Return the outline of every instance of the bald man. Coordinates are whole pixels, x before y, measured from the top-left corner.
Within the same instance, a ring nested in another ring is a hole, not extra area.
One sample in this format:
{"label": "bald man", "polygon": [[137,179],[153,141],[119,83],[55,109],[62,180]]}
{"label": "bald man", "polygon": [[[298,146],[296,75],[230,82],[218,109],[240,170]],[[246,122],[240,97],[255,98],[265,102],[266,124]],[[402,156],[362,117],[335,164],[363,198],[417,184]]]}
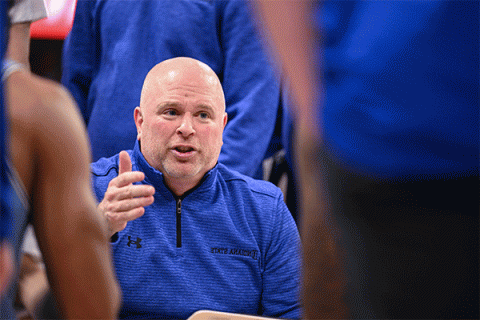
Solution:
{"label": "bald man", "polygon": [[137,130],[137,140],[132,150],[122,152],[110,158],[103,158],[92,164],[94,190],[100,202],[99,207],[109,223],[115,267],[124,299],[120,318],[187,318],[196,311],[203,309],[289,318],[300,318],[299,291],[300,267],[300,243],[297,228],[284,202],[281,191],[271,183],[252,179],[229,169],[217,162],[222,144],[222,134],[227,121],[223,91],[219,80],[211,68],[199,61],[184,57],[167,60],[156,65],[146,76],[141,94],[140,105],[133,114]]}

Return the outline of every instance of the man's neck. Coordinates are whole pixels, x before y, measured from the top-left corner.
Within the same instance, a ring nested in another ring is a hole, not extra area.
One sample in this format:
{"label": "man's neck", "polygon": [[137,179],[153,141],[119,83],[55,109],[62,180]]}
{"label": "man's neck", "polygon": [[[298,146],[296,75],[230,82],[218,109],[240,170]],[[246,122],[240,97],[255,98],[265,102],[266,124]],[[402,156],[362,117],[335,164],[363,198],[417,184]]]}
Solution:
{"label": "man's neck", "polygon": [[168,178],[164,175],[165,183],[168,188],[172,191],[175,196],[180,197],[181,197],[186,193],[200,184],[202,179],[196,180],[188,179],[184,179]]}

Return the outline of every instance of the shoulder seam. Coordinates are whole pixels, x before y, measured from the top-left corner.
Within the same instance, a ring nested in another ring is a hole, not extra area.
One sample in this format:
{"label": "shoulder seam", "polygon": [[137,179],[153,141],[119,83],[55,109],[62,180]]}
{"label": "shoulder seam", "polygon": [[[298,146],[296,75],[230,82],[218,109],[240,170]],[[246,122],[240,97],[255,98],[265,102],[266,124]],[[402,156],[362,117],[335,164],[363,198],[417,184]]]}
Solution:
{"label": "shoulder seam", "polygon": [[[274,193],[269,193],[261,191],[256,188],[252,188],[246,179],[244,179],[236,177],[231,177],[224,180],[227,181],[232,181],[237,180],[245,183],[251,191],[256,193],[265,195],[275,199],[278,196]],[[269,181],[259,180],[260,181],[268,182]]]}
{"label": "shoulder seam", "polygon": [[118,170],[116,166],[113,166],[109,168],[106,173],[102,174],[97,174],[91,170],[92,175],[99,177],[102,176],[107,176],[112,169],[114,169],[116,172],[118,176]]}

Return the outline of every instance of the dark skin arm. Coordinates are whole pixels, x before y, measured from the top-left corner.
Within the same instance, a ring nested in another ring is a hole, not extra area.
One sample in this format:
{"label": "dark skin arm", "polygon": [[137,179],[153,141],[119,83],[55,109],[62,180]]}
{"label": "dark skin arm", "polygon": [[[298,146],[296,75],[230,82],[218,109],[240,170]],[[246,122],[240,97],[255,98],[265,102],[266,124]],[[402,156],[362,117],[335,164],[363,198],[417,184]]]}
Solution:
{"label": "dark skin arm", "polygon": [[7,97],[11,127],[11,139],[10,144],[11,158],[30,198],[34,213],[33,223],[39,244],[45,263],[49,282],[63,318],[82,319],[116,319],[120,301],[119,288],[114,275],[105,223],[96,208],[97,204],[91,189],[89,171],[90,157],[87,136],[80,117],[70,96],[61,86],[53,82],[22,71],[13,73],[7,80]]}
{"label": "dark skin arm", "polygon": [[294,151],[299,183],[301,214],[301,231],[304,254],[304,274],[303,301],[306,319],[340,319],[348,317],[348,310],[343,298],[345,285],[347,281],[340,247],[333,236],[332,223],[325,223],[332,218],[328,205],[329,194],[324,182],[324,173],[318,159],[323,141],[321,129],[322,121],[317,116],[317,111],[314,107],[321,104],[321,97],[316,96],[321,79],[315,72],[318,68],[314,63],[314,47],[318,41],[310,20],[312,5],[312,1],[285,1],[257,0],[257,9],[266,28],[266,34],[270,36],[271,43],[276,50],[280,59],[279,63],[291,86],[297,109],[292,112],[295,116]]}
{"label": "dark skin arm", "polygon": [[16,61],[22,64],[30,71],[29,53],[30,55],[30,38],[31,22],[24,22],[22,23],[18,23],[12,24],[9,30],[9,40],[6,57],[9,59]]}
{"label": "dark skin arm", "polygon": [[[9,29],[9,41],[6,56],[8,58],[19,62],[26,66],[27,69],[30,70],[29,56],[30,48],[30,22],[24,22],[26,23],[13,24]],[[0,244],[0,297],[1,297],[8,284],[13,273],[13,250],[10,243],[3,241]]]}
{"label": "dark skin arm", "polygon": [[8,241],[4,240],[0,242],[0,298],[2,298],[10,282],[13,275],[14,268],[13,255],[13,249],[11,245]]}

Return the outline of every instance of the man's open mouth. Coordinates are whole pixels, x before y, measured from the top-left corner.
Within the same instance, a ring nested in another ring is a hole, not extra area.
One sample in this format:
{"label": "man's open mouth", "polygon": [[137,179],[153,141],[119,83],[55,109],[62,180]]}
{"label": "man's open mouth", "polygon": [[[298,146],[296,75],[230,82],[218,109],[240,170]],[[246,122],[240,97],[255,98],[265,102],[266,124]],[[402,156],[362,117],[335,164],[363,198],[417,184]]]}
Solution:
{"label": "man's open mouth", "polygon": [[173,149],[181,153],[187,153],[195,150],[191,147],[183,146],[178,146]]}

